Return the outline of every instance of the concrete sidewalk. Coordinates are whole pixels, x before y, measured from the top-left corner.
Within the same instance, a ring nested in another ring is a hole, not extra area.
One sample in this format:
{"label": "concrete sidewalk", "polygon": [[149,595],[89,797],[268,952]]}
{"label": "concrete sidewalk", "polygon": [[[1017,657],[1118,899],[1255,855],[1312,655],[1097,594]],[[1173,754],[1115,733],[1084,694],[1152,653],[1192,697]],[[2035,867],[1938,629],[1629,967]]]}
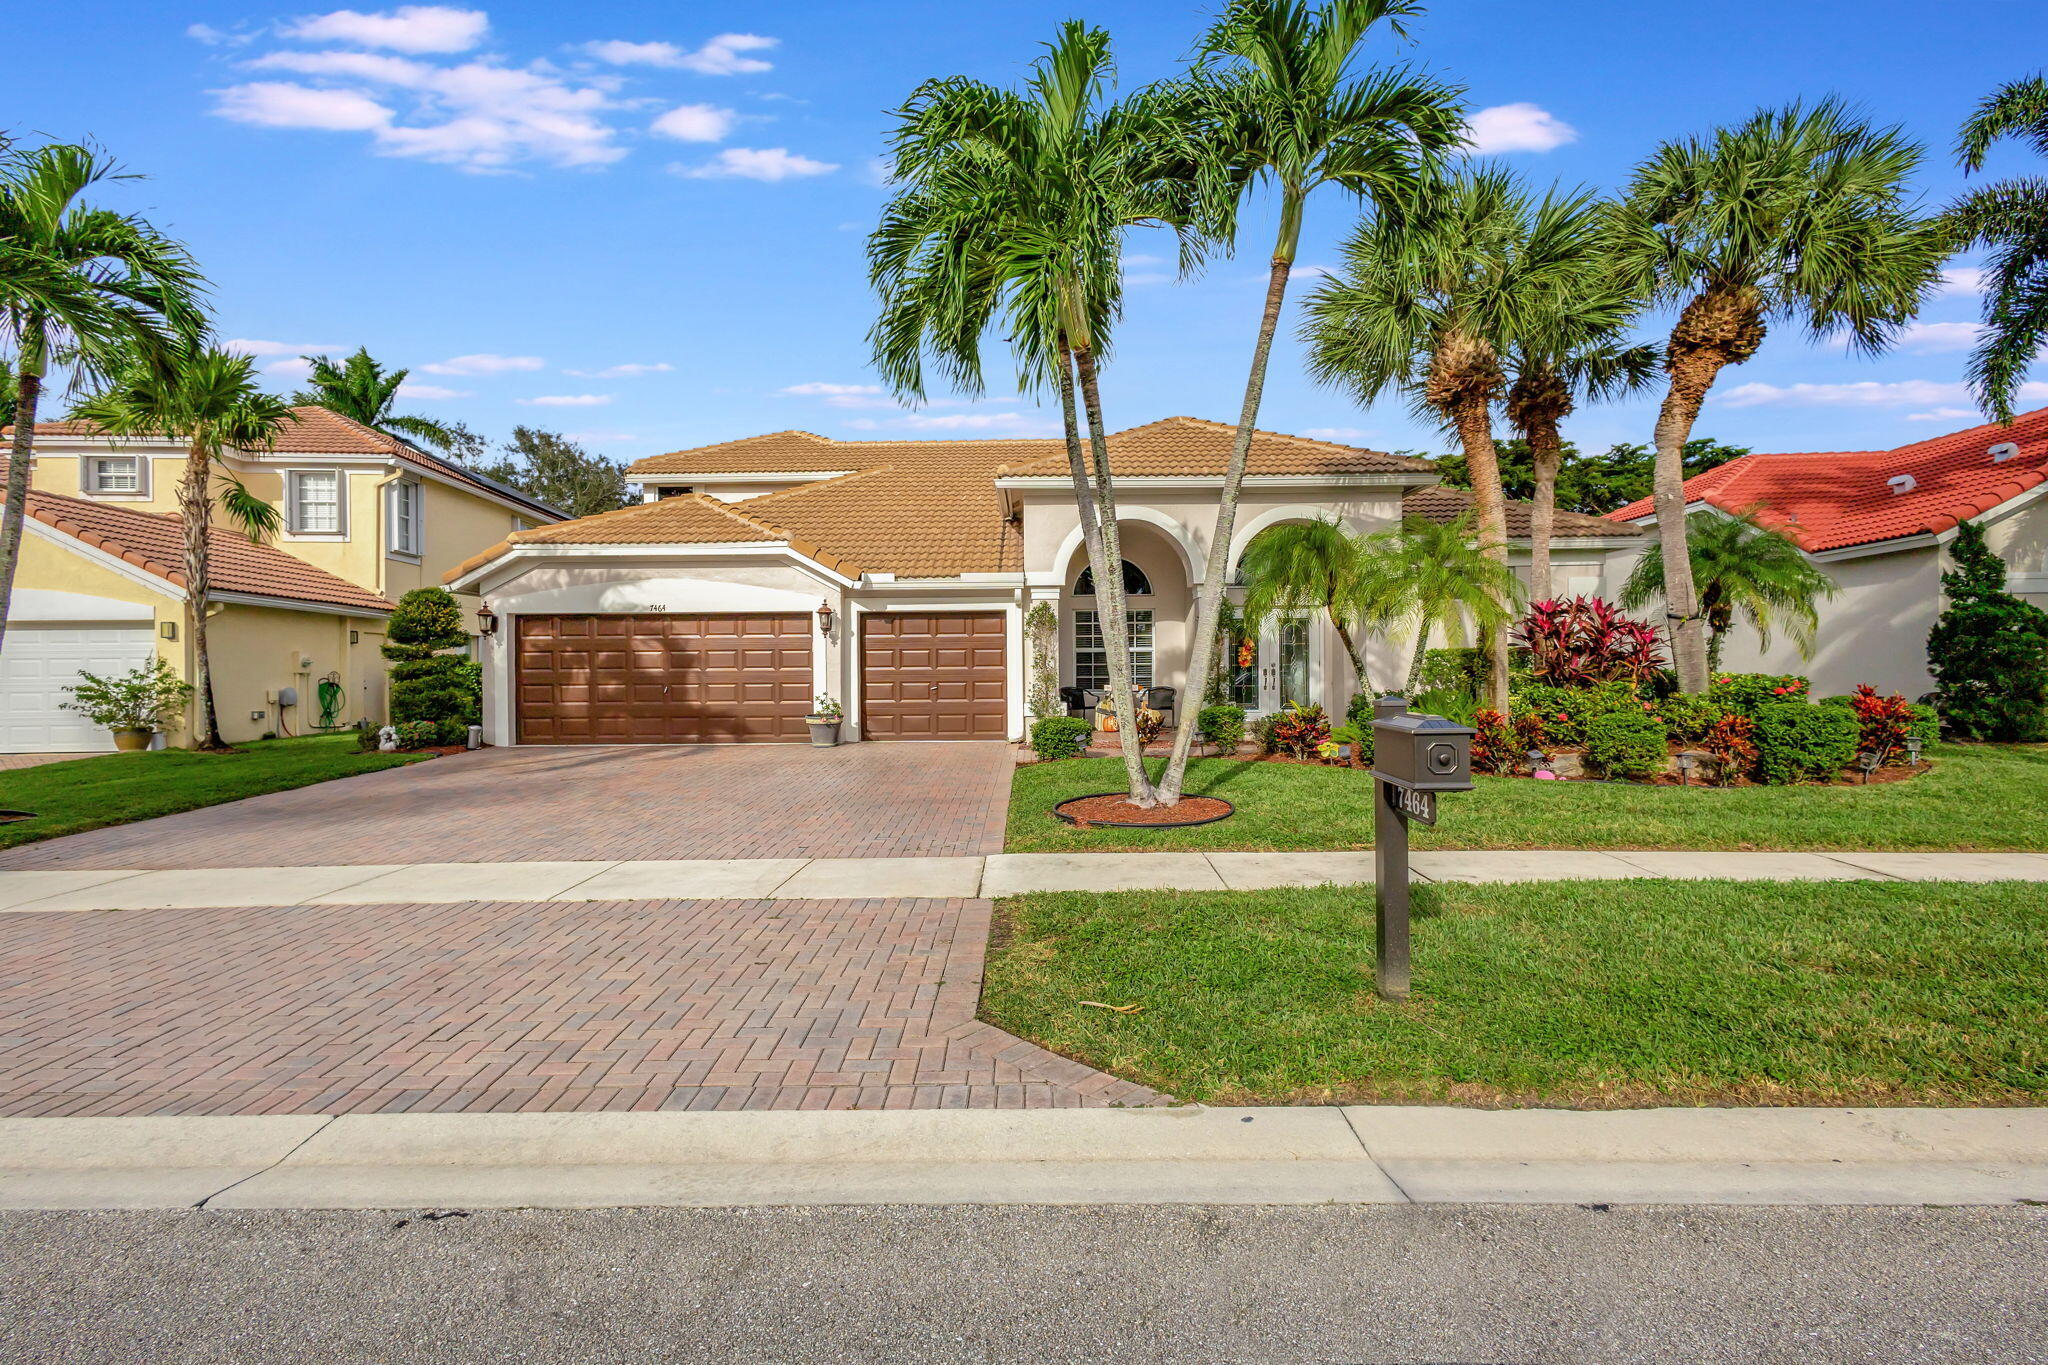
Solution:
{"label": "concrete sidewalk", "polygon": [[[1371,851],[1331,852],[1045,853],[955,857],[440,863],[137,870],[0,871],[0,911],[84,911],[296,905],[705,899],[844,899],[1001,897],[1035,891],[1109,891],[1143,889],[1234,890],[1372,882]],[[1842,853],[1490,850],[1417,852],[1410,865],[1417,880],[1467,883],[1591,879],[1883,880],[2048,881],[2048,853]]]}
{"label": "concrete sidewalk", "polygon": [[1126,1110],[382,1115],[0,1120],[0,1208],[460,1208],[897,1204],[1178,1204],[1453,1203],[2001,1204],[2048,1199],[2048,1109],[1669,1109],[1601,1112],[1394,1107],[1212,1109],[1193,1106]]}

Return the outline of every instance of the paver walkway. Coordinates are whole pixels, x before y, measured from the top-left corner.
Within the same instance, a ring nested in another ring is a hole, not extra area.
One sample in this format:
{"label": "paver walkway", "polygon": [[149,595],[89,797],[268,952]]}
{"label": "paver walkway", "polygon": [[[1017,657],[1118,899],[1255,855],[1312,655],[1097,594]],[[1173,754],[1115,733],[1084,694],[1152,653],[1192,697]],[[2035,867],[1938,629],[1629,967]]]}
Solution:
{"label": "paver walkway", "polygon": [[1012,764],[1010,746],[1000,743],[851,744],[832,749],[774,745],[490,749],[41,842],[0,853],[0,868],[181,868],[320,864],[980,854],[1000,850]]}
{"label": "paver walkway", "polygon": [[990,909],[985,900],[638,901],[566,904],[510,902],[167,910],[145,914],[8,916],[0,936],[0,1113],[17,1116],[699,1109],[1055,1107],[1152,1102],[1154,1093],[1052,1054],[975,1020]]}

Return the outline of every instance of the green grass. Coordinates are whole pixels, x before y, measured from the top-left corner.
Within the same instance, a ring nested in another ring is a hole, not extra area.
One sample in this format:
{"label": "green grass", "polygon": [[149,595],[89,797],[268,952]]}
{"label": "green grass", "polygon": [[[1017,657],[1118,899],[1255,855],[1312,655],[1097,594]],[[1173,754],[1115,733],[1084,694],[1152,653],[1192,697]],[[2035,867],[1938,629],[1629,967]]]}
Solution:
{"label": "green grass", "polygon": [[53,763],[0,773],[0,807],[36,811],[36,819],[0,825],[0,848],[212,805],[419,761],[419,756],[358,751],[355,733],[339,734],[246,743],[230,754],[208,754],[179,750],[116,754]]}
{"label": "green grass", "polygon": [[[1373,902],[1357,888],[1203,893],[1034,894],[1003,902],[983,993],[982,1018],[1041,1045],[1185,1100],[1230,1103],[1428,1102],[1626,1107],[1661,1104],[2041,1104],[2048,1096],[2048,901],[2038,883],[1576,883],[1418,886],[1413,937],[1414,995],[1391,1005],[1373,992]],[[1130,1015],[1083,1006],[1082,1001],[1144,1006]]]}
{"label": "green grass", "polygon": [[[1437,828],[1412,827],[1417,848],[1484,848],[2048,851],[2048,746],[1943,745],[1932,752],[1933,769],[1909,781],[1861,786],[1690,788],[1480,777],[1475,791],[1442,797]],[[1189,792],[1231,799],[1238,813],[1222,822],[1180,830],[1075,829],[1049,815],[1051,806],[1072,796],[1123,789],[1121,760],[1106,758],[1023,765],[1014,774],[1006,846],[1011,852],[1145,850],[1268,850],[1365,848],[1372,840],[1371,783],[1363,772],[1337,767],[1198,758],[1190,766]]]}

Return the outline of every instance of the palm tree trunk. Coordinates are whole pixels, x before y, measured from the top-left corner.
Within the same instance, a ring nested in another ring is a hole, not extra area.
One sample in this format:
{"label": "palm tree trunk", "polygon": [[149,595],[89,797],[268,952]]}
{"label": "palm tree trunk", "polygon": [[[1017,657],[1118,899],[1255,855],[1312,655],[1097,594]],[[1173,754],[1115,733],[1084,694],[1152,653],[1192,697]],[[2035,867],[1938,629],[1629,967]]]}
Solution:
{"label": "palm tree trunk", "polygon": [[1355,640],[1352,632],[1339,615],[1333,610],[1328,612],[1333,626],[1354,667],[1359,691],[1376,696],[1371,682],[1368,665],[1363,649]]}
{"label": "palm tree trunk", "polygon": [[1426,613],[1419,621],[1417,636],[1406,680],[1407,698],[1412,702],[1420,686],[1425,664],[1432,623]]}
{"label": "palm tree trunk", "polygon": [[[1184,688],[1193,696],[1202,696],[1215,661],[1215,629],[1229,574],[1229,555],[1244,476],[1262,397],[1273,342],[1284,301],[1300,231],[1303,196],[1298,190],[1283,194],[1280,228],[1269,268],[1268,289],[1242,403],[1239,422],[1225,473],[1196,613]],[[1162,804],[1176,804],[1182,792],[1192,741],[1192,726],[1179,726],[1169,761],[1160,783],[1159,794]]]}
{"label": "palm tree trunk", "polygon": [[1705,693],[1708,674],[1701,620],[1690,561],[1684,489],[1683,450],[1718,366],[1694,356],[1673,366],[1670,385],[1656,421],[1653,498],[1662,564],[1667,625],[1680,692]]}
{"label": "palm tree trunk", "polygon": [[1144,809],[1158,804],[1157,794],[1143,763],[1142,743],[1138,734],[1130,671],[1128,621],[1114,485],[1100,403],[1096,363],[1091,347],[1075,347],[1076,369],[1089,428],[1089,439],[1094,467],[1094,485],[1104,566],[1095,573],[1097,610],[1108,668],[1112,705],[1118,728],[1119,743],[1127,773],[1128,800]]}
{"label": "palm tree trunk", "polygon": [[17,378],[17,405],[7,479],[4,512],[0,512],[0,646],[4,646],[13,586],[23,536],[33,454],[34,428],[43,378],[25,357]]}
{"label": "palm tree trunk", "polygon": [[201,728],[195,748],[204,751],[226,751],[229,747],[221,735],[213,692],[208,641],[208,615],[209,580],[207,547],[210,522],[210,453],[202,442],[194,442],[188,453],[187,470],[178,490],[183,537],[184,565],[196,678],[201,710]]}
{"label": "palm tree trunk", "polygon": [[[1478,548],[1484,556],[1505,564],[1507,560],[1505,503],[1491,427],[1491,403],[1484,394],[1474,391],[1459,396],[1452,404],[1451,416],[1465,456],[1478,517]],[[1485,688],[1487,705],[1505,714],[1508,708],[1507,628],[1504,622],[1479,631],[1479,645],[1486,664]]]}
{"label": "palm tree trunk", "polygon": [[1553,598],[1551,550],[1555,521],[1556,485],[1563,458],[1563,446],[1557,423],[1544,419],[1532,423],[1526,435],[1532,458],[1534,485],[1531,513],[1530,595],[1532,600],[1543,601]]}

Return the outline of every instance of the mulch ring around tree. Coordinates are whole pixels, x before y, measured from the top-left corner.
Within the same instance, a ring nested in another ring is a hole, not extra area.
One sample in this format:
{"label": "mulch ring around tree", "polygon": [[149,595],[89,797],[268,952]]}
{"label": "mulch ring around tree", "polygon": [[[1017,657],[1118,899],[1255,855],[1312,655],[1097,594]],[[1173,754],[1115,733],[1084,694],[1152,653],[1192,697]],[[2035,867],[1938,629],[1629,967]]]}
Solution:
{"label": "mulch ring around tree", "polygon": [[1087,795],[1062,801],[1052,809],[1056,817],[1079,828],[1105,827],[1118,828],[1179,828],[1216,822],[1234,814],[1234,805],[1225,799],[1205,796],[1183,796],[1176,805],[1142,808],[1132,804],[1124,792]]}

